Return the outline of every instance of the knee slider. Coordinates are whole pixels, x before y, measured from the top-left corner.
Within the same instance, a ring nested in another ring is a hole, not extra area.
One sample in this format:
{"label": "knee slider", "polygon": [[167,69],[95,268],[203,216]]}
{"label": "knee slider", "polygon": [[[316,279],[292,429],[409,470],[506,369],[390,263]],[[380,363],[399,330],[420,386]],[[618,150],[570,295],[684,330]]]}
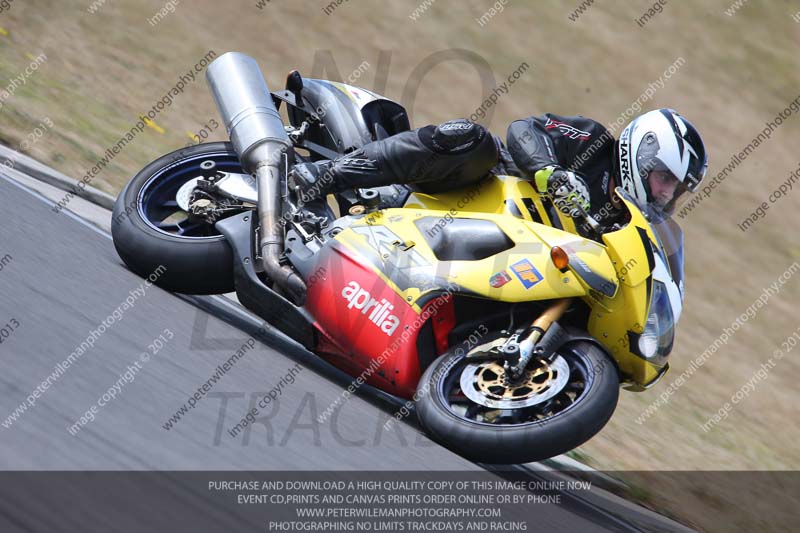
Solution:
{"label": "knee slider", "polygon": [[458,119],[445,122],[436,126],[429,126],[419,130],[420,141],[430,150],[442,154],[456,155],[472,151],[479,147],[486,139],[491,137],[483,126],[464,119]]}

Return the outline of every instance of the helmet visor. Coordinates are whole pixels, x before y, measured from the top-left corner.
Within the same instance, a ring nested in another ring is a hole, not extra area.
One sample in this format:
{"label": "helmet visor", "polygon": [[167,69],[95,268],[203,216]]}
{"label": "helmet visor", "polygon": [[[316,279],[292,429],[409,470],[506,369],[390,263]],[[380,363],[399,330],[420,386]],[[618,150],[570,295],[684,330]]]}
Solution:
{"label": "helmet visor", "polygon": [[689,196],[690,189],[668,170],[651,170],[647,177],[647,183],[652,201],[650,202],[646,211],[655,222],[662,220],[671,216],[684,202]]}
{"label": "helmet visor", "polygon": [[[644,136],[636,151],[636,163],[639,173],[639,177],[643,180],[647,180],[652,171],[663,171],[671,173],[670,168],[659,158],[660,148],[659,142],[657,136],[651,132]],[[695,191],[706,176],[708,167],[707,159],[703,150],[702,157],[699,157],[692,151],[689,156],[689,164],[684,176],[678,178],[673,175],[679,182],[683,184],[691,191]]]}

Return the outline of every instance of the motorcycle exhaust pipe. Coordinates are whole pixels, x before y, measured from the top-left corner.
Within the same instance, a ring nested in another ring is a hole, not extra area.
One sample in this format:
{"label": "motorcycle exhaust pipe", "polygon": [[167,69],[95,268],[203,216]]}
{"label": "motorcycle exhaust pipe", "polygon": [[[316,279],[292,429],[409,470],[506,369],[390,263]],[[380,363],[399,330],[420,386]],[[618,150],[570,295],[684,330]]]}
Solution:
{"label": "motorcycle exhaust pipe", "polygon": [[280,183],[283,158],[289,156],[292,146],[263,76],[255,59],[239,52],[227,52],[209,64],[206,74],[207,81],[236,152],[245,171],[255,174],[258,192],[258,213],[261,231],[259,246],[266,274],[277,284],[288,292],[299,305],[304,302],[307,288],[302,279],[289,267],[280,265],[280,257],[284,250],[283,227],[279,222],[281,211]]}

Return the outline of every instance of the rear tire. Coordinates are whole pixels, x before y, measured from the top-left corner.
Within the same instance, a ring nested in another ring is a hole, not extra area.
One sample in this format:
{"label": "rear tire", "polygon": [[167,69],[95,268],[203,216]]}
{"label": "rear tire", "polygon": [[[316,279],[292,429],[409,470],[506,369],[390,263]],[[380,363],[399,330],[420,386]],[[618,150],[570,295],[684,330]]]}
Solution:
{"label": "rear tire", "polygon": [[155,283],[166,290],[189,294],[219,294],[234,290],[233,258],[231,249],[225,238],[207,224],[203,227],[195,225],[193,231],[199,235],[181,235],[160,229],[147,213],[152,209],[148,204],[156,195],[167,198],[184,183],[200,174],[194,170],[203,161],[212,160],[227,171],[242,172],[237,156],[230,143],[217,142],[196,145],[178,150],[163,156],[148,165],[132,178],[119,195],[114,208],[112,223],[112,237],[117,252],[128,267],[139,276],[147,277],[163,265],[164,270]]}
{"label": "rear tire", "polygon": [[453,409],[453,403],[444,399],[458,396],[456,385],[466,366],[463,350],[450,351],[432,363],[422,376],[418,389],[417,414],[420,422],[432,438],[468,459],[484,463],[514,464],[538,461],[564,453],[584,443],[601,430],[613,414],[618,400],[619,380],[615,364],[604,351],[590,342],[580,341],[570,344],[559,350],[559,355],[567,361],[572,373],[585,371],[584,388],[571,404],[553,416],[517,424],[501,424],[475,420],[461,415]]}

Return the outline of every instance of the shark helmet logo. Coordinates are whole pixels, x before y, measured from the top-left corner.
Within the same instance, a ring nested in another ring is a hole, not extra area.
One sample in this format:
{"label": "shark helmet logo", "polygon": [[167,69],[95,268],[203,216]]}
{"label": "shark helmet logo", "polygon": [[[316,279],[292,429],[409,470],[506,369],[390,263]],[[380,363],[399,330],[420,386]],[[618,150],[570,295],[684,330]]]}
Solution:
{"label": "shark helmet logo", "polygon": [[622,133],[619,140],[619,154],[620,176],[622,180],[623,189],[624,188],[632,192],[634,185],[632,179],[630,156],[630,140],[631,128],[627,127]]}
{"label": "shark helmet logo", "polygon": [[395,307],[384,298],[379,301],[371,297],[370,293],[364,289],[355,281],[350,281],[343,289],[341,294],[348,303],[347,309],[357,309],[382,331],[385,335],[390,336],[396,331],[400,324],[399,318],[395,315],[390,313]]}

